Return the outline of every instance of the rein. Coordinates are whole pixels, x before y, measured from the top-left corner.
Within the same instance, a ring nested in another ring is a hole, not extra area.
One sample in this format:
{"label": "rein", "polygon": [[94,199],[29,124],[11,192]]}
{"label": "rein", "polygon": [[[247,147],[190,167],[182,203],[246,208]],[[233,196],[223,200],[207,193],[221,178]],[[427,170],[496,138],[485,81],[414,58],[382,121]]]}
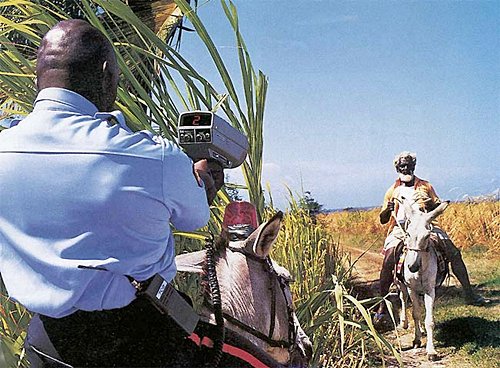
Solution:
{"label": "rein", "polygon": [[421,249],[415,248],[406,247],[406,248],[408,251],[423,252],[429,252],[429,248],[428,245],[425,249]]}

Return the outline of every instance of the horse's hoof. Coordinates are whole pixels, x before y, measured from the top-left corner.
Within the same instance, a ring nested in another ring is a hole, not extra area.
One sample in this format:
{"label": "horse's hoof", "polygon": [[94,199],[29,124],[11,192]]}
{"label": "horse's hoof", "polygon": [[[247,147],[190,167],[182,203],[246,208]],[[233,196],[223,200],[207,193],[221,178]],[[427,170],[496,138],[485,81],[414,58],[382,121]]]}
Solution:
{"label": "horse's hoof", "polygon": [[437,361],[438,359],[438,355],[436,354],[428,354],[428,360],[431,361]]}
{"label": "horse's hoof", "polygon": [[402,329],[407,330],[408,328],[408,324],[400,323],[397,327],[399,328],[397,329]]}

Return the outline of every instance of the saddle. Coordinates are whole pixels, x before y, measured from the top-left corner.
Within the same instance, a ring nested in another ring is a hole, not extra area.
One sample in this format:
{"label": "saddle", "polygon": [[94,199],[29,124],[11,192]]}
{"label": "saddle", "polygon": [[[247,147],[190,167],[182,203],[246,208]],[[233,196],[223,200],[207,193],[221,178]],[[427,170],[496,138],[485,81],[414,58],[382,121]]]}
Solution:
{"label": "saddle", "polygon": [[445,249],[445,245],[444,240],[440,238],[437,234],[431,232],[431,236],[432,245],[436,253],[437,259],[437,265],[438,267],[436,277],[436,288],[440,287],[449,274],[449,262],[445,255],[446,254]]}

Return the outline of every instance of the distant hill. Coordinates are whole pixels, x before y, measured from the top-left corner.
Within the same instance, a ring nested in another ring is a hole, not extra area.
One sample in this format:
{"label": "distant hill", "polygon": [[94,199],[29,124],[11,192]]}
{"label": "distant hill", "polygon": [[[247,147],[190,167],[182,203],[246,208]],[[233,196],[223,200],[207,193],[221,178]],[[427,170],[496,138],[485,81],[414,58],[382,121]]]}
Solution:
{"label": "distant hill", "polygon": [[369,207],[348,207],[336,209],[324,209],[320,212],[326,214],[331,213],[348,211],[347,212],[367,211],[380,207],[381,206],[373,206]]}

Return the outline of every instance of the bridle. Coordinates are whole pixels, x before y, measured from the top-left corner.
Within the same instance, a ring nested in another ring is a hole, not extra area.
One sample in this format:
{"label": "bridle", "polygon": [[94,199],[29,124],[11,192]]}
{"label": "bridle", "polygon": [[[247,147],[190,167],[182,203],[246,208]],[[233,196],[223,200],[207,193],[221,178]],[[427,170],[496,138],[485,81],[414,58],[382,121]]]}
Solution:
{"label": "bridle", "polygon": [[[250,259],[263,265],[264,269],[269,275],[271,283],[278,282],[286,302],[288,317],[288,340],[277,340],[272,338],[275,329],[276,321],[276,291],[274,287],[271,287],[271,320],[268,335],[250,326],[217,308],[221,308],[221,302],[217,303],[217,299],[220,298],[220,291],[210,288],[210,296],[212,300],[212,304],[207,307],[212,310],[216,316],[219,314],[230,323],[236,326],[240,329],[261,340],[272,347],[288,348],[289,352],[297,348],[297,344],[296,340],[297,334],[297,327],[295,321],[291,295],[289,288],[289,280],[276,271],[269,257],[261,258],[247,252],[241,248],[229,246],[225,248],[239,253]],[[207,252],[207,264],[215,265],[215,253],[213,249],[213,238],[206,238],[206,244],[207,250],[212,250]],[[216,280],[217,278],[215,267],[207,267],[207,276],[209,280]],[[218,327],[221,328],[221,322],[217,322]],[[216,303],[214,303],[214,291],[215,295]],[[212,281],[212,284],[219,283]]]}
{"label": "bridle", "polygon": [[403,238],[404,247],[405,251],[425,252],[429,252],[429,242],[427,242],[427,246],[426,247],[422,249],[418,248],[413,248],[407,245],[407,240],[409,236],[409,234],[406,230],[407,226],[407,223],[406,222],[404,228],[400,223],[396,221],[397,226],[399,227],[404,234],[404,240]]}
{"label": "bridle", "polygon": [[409,222],[408,218],[405,222],[405,227],[401,226],[400,222],[399,222],[394,214],[392,214],[396,223],[396,224],[400,229],[403,232],[404,236],[403,242],[405,247],[405,251],[414,251],[418,253],[419,252],[429,252],[429,242],[427,242],[427,246],[423,249],[417,248],[413,248],[407,245],[407,240],[409,236],[409,234],[406,230],[407,226],[408,227]]}
{"label": "bridle", "polygon": [[407,251],[413,251],[418,253],[421,252],[425,253],[429,252],[430,247],[429,244],[430,244],[429,239],[426,240],[426,244],[425,248],[417,248],[411,247],[405,243],[407,243],[406,239],[407,241],[409,234],[405,229],[405,236],[404,241],[405,247]]}
{"label": "bridle", "polygon": [[422,252],[426,253],[429,252],[429,244],[427,243],[426,247],[422,249],[418,248],[413,248],[406,245],[405,246],[405,247],[407,251]]}

